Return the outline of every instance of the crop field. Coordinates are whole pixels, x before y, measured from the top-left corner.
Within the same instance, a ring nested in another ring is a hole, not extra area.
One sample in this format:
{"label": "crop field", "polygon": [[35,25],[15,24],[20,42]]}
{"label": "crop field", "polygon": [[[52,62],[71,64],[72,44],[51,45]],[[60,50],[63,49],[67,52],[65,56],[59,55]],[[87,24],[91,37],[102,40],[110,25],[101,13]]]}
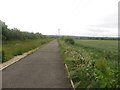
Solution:
{"label": "crop field", "polygon": [[67,64],[70,74],[69,78],[71,78],[72,79],[74,84],[76,88],[112,88],[120,87],[120,80],[119,76],[120,74],[118,68],[118,41],[116,40],[87,40],[75,39],[75,44],[72,45],[68,43],[66,43],[64,39],[61,39],[57,41],[59,41],[59,45],[61,49],[61,54],[63,58],[65,63]]}
{"label": "crop field", "polygon": [[118,41],[116,40],[77,40],[75,41],[81,45],[88,47],[99,49],[109,51],[114,52],[118,51]]}
{"label": "crop field", "polygon": [[2,58],[2,62],[4,62],[14,57],[14,56],[21,55],[26,52],[41,46],[42,45],[50,41],[52,39],[36,39],[34,40],[26,40],[22,41],[20,40],[14,41],[10,41],[3,43],[2,47],[2,51],[3,57]]}

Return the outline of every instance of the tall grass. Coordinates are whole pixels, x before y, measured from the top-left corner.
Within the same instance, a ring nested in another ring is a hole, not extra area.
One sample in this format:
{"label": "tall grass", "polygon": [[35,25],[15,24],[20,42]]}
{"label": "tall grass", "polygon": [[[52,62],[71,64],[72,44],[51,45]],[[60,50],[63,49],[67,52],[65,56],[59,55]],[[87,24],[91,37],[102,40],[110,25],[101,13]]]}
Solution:
{"label": "tall grass", "polygon": [[[74,83],[76,88],[115,88],[120,87],[120,84],[118,80],[118,74],[119,70],[118,69],[117,52],[115,52],[114,48],[117,48],[116,41],[113,46],[113,42],[115,41],[108,41],[111,42],[107,44],[105,41],[99,41],[99,40],[93,43],[88,41],[89,42],[85,41],[77,40],[75,45],[69,45],[62,40],[59,40],[59,42],[61,50],[62,55],[64,59],[64,61],[68,66],[70,74],[70,78],[72,79]],[[111,49],[106,49],[107,47],[110,48],[111,46]],[[105,43],[105,48],[104,46]],[[107,54],[110,53],[109,55]]]}
{"label": "tall grass", "polygon": [[2,61],[2,44],[0,42],[0,64]]}
{"label": "tall grass", "polygon": [[10,59],[14,57],[14,56],[21,55],[26,52],[41,46],[42,45],[50,41],[50,39],[37,39],[33,40],[29,40],[19,41],[20,40],[14,41],[10,41],[3,43],[2,48],[2,53],[3,59],[2,57],[2,62],[5,62]]}

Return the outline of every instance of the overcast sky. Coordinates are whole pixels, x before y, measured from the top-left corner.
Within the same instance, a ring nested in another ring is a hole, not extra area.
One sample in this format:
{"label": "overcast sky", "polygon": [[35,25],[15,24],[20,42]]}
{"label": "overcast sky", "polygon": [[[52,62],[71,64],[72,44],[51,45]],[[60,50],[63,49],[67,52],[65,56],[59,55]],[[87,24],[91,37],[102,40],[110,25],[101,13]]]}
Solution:
{"label": "overcast sky", "polygon": [[0,20],[5,21],[9,28],[15,28],[13,27],[20,29],[21,31],[38,32],[39,32],[46,35],[54,35],[58,34],[58,28],[60,28],[60,34],[63,35],[67,35],[86,36],[118,36],[118,1],[120,0],[0,0]]}

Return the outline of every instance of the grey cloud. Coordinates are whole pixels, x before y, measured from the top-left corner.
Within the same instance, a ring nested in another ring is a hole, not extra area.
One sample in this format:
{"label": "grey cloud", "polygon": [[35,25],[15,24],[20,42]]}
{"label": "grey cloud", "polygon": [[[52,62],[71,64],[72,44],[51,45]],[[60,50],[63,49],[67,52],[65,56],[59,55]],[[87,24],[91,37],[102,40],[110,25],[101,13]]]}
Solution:
{"label": "grey cloud", "polygon": [[99,29],[95,28],[92,28],[94,29],[88,29],[89,32],[98,32],[96,33],[103,32],[108,32],[110,30],[104,29],[97,28]]}
{"label": "grey cloud", "polygon": [[102,23],[101,23],[97,25],[90,25],[90,27],[99,28],[114,28],[112,29],[117,28],[118,28],[118,14],[117,13],[113,13],[113,14],[107,16],[103,18]]}

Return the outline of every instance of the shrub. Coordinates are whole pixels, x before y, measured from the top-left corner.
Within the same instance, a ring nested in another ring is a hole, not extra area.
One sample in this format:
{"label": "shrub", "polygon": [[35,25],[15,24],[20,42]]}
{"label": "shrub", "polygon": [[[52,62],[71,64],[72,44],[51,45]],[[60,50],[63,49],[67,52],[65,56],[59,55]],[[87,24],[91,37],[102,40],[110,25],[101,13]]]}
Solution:
{"label": "shrub", "polygon": [[5,55],[3,49],[2,51],[2,55],[1,53],[2,61],[3,63],[5,59]]}
{"label": "shrub", "polygon": [[66,38],[65,41],[65,42],[69,44],[74,45],[75,43],[74,39],[70,38]]}

